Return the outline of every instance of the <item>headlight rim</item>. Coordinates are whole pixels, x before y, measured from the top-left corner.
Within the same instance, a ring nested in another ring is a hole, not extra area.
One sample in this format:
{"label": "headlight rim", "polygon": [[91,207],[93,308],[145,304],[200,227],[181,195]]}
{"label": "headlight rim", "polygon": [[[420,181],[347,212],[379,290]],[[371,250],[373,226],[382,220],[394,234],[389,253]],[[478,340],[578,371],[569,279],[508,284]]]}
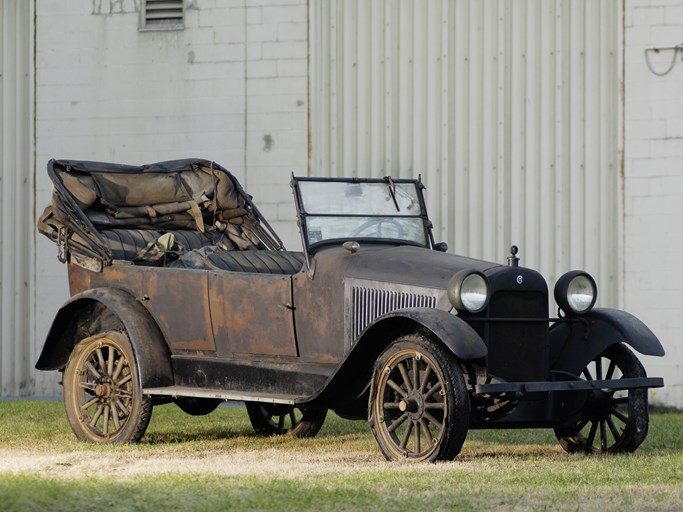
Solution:
{"label": "headlight rim", "polygon": [[[471,269],[466,269],[457,272],[450,280],[447,287],[448,297],[451,304],[457,311],[462,311],[471,314],[476,314],[485,310],[489,303],[490,299],[490,284],[488,279],[484,273],[480,271]],[[476,309],[471,309],[466,306],[462,299],[463,285],[468,278],[475,275],[481,278],[486,289],[486,296],[480,307]]]}
{"label": "headlight rim", "polygon": [[[571,270],[562,275],[557,281],[554,288],[554,298],[559,308],[568,316],[579,316],[584,315],[592,311],[597,301],[598,291],[596,281],[588,272],[581,270]],[[576,278],[586,278],[593,290],[592,299],[588,307],[582,310],[577,310],[572,307],[568,292],[571,284]]]}

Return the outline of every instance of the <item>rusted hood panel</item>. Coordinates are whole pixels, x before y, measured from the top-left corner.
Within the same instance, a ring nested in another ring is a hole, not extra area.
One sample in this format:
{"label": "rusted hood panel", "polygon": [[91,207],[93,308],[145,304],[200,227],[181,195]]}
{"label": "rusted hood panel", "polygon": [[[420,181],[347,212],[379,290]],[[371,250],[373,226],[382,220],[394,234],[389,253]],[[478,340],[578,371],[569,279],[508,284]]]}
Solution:
{"label": "rusted hood panel", "polygon": [[340,247],[332,247],[321,250],[315,255],[316,268],[334,268],[342,270],[341,274],[348,278],[364,279],[413,286],[445,289],[451,277],[461,269],[475,269],[484,272],[502,265],[496,263],[478,260],[451,254],[409,246],[364,245],[357,253],[352,253]]}

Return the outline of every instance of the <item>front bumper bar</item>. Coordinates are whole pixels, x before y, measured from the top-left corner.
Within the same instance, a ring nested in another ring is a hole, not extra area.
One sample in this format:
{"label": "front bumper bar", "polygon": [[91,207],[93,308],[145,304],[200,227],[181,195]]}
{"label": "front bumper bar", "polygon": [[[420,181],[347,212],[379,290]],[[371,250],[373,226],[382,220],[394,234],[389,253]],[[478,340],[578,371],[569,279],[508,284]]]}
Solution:
{"label": "front bumper bar", "polygon": [[493,383],[487,384],[479,384],[475,386],[475,394],[497,394],[518,393],[525,394],[529,393],[546,392],[576,391],[595,390],[614,391],[631,389],[650,388],[659,388],[664,386],[664,380],[660,377],[654,377],[650,378],[630,378],[584,381],[586,380],[564,381],[516,382]]}

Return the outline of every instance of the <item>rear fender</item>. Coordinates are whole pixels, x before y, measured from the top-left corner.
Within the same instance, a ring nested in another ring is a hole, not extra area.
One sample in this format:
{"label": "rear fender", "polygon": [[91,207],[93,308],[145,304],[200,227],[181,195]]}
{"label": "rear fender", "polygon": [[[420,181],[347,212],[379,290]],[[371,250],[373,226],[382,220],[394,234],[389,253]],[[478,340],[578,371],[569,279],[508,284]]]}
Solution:
{"label": "rear fender", "polygon": [[370,380],[375,361],[384,350],[395,340],[403,335],[420,332],[436,337],[440,341],[457,357],[462,360],[472,360],[484,358],[487,354],[487,347],[478,334],[460,318],[445,311],[427,308],[413,308],[393,311],[380,317],[364,330],[346,358],[332,377],[322,393],[325,397],[342,396],[353,399],[363,392]]}
{"label": "rear fender", "polygon": [[622,343],[629,345],[640,354],[651,356],[664,356],[665,351],[658,339],[644,323],[631,314],[619,310],[598,308],[581,317],[582,321],[569,323],[555,323],[550,330],[551,364],[552,370],[578,374],[593,360],[607,348],[613,344]]}
{"label": "rear fender", "polygon": [[173,385],[173,374],[170,356],[170,351],[158,326],[147,310],[131,295],[121,290],[112,288],[93,288],[78,294],[65,303],[59,311],[51,327],[41,354],[36,364],[37,370],[63,370],[73,349],[80,340],[104,331],[114,329],[123,329],[127,332],[137,361],[140,384],[143,388]]}

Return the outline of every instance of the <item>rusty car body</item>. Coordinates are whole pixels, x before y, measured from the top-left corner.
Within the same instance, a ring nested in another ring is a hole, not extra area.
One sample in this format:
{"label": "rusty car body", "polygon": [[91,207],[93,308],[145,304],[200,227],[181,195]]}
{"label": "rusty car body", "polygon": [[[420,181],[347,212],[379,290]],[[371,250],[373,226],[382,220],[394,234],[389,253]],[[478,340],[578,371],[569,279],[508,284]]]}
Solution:
{"label": "rusty car body", "polygon": [[234,176],[215,162],[193,159],[136,166],[77,161],[49,161],[48,173],[54,184],[53,198],[39,221],[39,230],[56,243],[59,259],[68,264],[71,298],[57,313],[36,368],[63,371],[64,401],[69,423],[78,438],[101,443],[132,442],[142,438],[155,405],[173,401],[189,414],[208,414],[223,400],[244,401],[254,429],[260,434],[316,435],[329,409],[346,418],[366,419],[386,459],[442,460],[455,458],[471,428],[552,428],[565,451],[626,452],[636,450],[648,431],[647,389],[663,386],[663,379],[648,377],[632,349],[645,355],[664,356],[660,342],[642,322],[626,312],[594,307],[597,291],[593,278],[583,271],[570,271],[558,280],[554,290],[559,315],[550,317],[548,286],[539,272],[519,266],[516,246],[503,265],[446,253],[446,244],[434,242],[420,179],[346,179],[291,177],[303,247],[301,251],[288,251]]}

